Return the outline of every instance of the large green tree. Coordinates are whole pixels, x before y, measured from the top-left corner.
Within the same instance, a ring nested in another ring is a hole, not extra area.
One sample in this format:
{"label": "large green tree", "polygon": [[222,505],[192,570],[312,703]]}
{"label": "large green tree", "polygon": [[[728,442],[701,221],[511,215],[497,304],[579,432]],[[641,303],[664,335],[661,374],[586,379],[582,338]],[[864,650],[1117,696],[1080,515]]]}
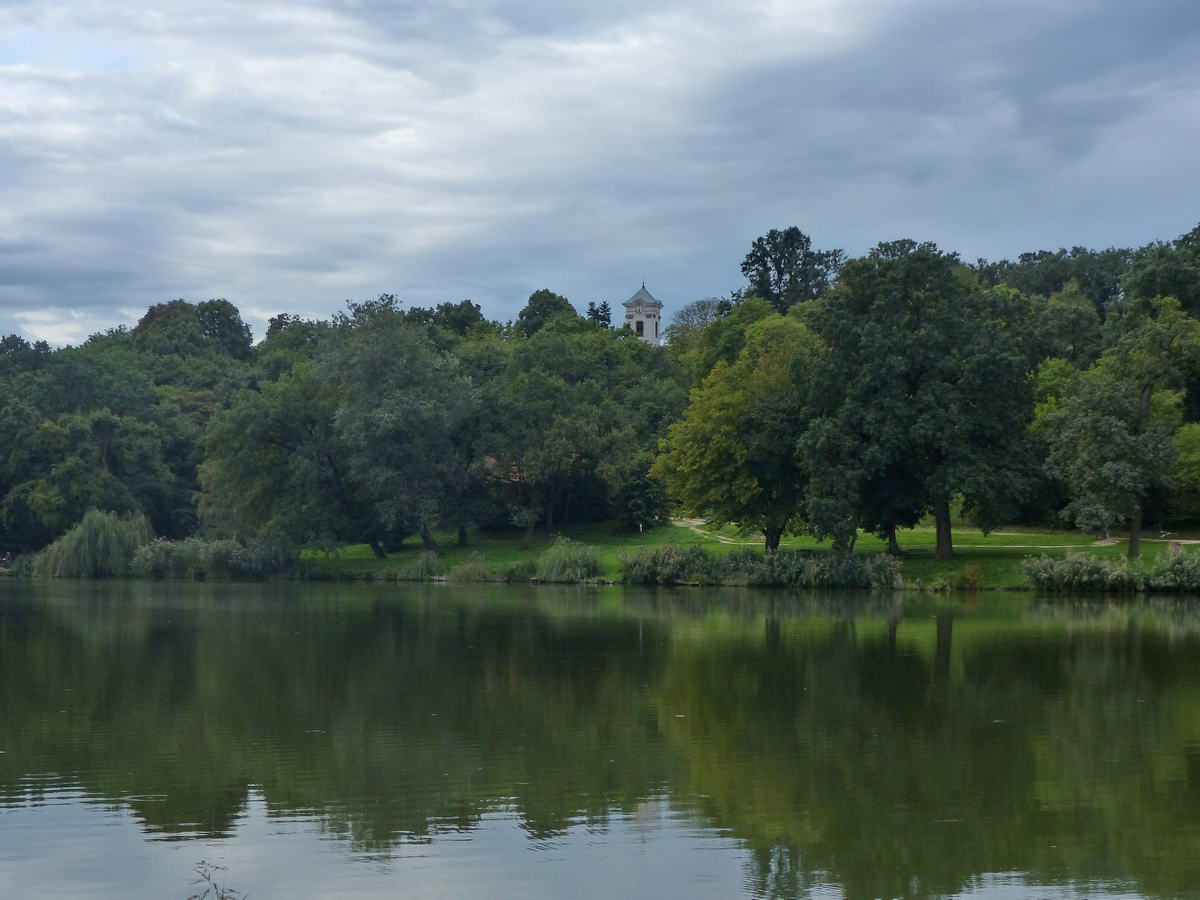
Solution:
{"label": "large green tree", "polygon": [[[206,432],[203,473],[205,518],[214,529],[281,533],[297,543],[368,542],[379,557],[389,536],[419,531],[430,549],[437,549],[430,529],[454,503],[463,466],[460,432],[475,410],[474,390],[452,359],[436,351],[422,325],[411,324],[392,296],[352,305],[327,328],[315,330],[300,322],[281,323],[268,340],[281,345],[264,356],[280,374],[236,395],[230,407],[217,415]],[[296,348],[287,347],[293,332],[302,340]]]}
{"label": "large green tree", "polygon": [[767,300],[778,312],[786,312],[791,306],[823,295],[831,284],[844,257],[841,250],[822,251],[813,250],[811,238],[794,225],[783,229],[773,229],[755,239],[741,266],[741,270],[748,282],[745,295]]}
{"label": "large green tree", "polygon": [[598,518],[612,513],[617,506],[633,510],[627,521],[650,524],[661,516],[635,508],[630,495],[662,431],[678,414],[685,402],[684,387],[665,351],[637,339],[627,329],[607,330],[574,316],[556,318],[527,339],[518,334],[466,342],[456,351],[479,386],[482,397],[477,469],[486,474],[497,497],[514,510],[513,520],[525,527],[527,540],[540,520],[549,529],[570,518]]}
{"label": "large green tree", "polygon": [[339,403],[333,425],[346,452],[347,474],[362,494],[371,497],[375,514],[387,531],[418,530],[427,548],[439,552],[430,527],[454,508],[464,464],[460,457],[464,450],[461,434],[477,410],[476,392],[468,379],[459,372],[456,360],[436,352],[423,330],[410,324],[391,297],[351,306],[335,318],[333,330],[317,365],[326,382],[338,384]]}
{"label": "large green tree", "polygon": [[1091,369],[1065,380],[1057,396],[1051,396],[1041,407],[1038,426],[1045,430],[1050,450],[1047,463],[1065,485],[1071,498],[1062,515],[1080,527],[1106,531],[1124,520],[1129,525],[1129,558],[1140,555],[1140,538],[1146,502],[1152,492],[1170,485],[1176,447],[1173,436],[1179,424],[1180,389],[1200,368],[1200,323],[1188,316],[1173,297],[1131,301],[1123,316],[1120,336]]}
{"label": "large green tree", "polygon": [[7,373],[1,373],[0,427],[6,452],[0,460],[0,543],[15,549],[36,549],[74,526],[90,506],[119,513],[144,512],[160,535],[184,536],[196,526],[191,496],[195,485],[197,425],[173,402],[168,390],[155,387],[140,355],[128,345],[127,332],[49,353],[30,346],[27,354],[20,340],[8,341],[12,354]]}
{"label": "large green tree", "polygon": [[812,427],[798,445],[812,476],[808,506],[815,530],[849,546],[854,529],[865,524],[886,534],[928,511],[937,525],[937,555],[944,558],[953,554],[950,502],[959,495],[985,528],[1008,510],[1007,502],[1019,493],[1028,469],[1023,436],[1033,408],[1029,385],[1030,351],[1022,325],[1029,311],[1021,295],[1006,288],[981,289],[971,272],[933,244],[903,240],[878,245],[867,257],[848,262],[842,269],[837,287],[807,310],[806,320],[828,348],[811,382]]}
{"label": "large green tree", "polygon": [[782,535],[802,525],[805,476],[793,450],[803,425],[801,396],[792,377],[793,364],[805,365],[817,353],[816,340],[797,317],[772,314],[747,328],[744,347],[732,365],[720,360],[699,388],[694,391],[682,419],[670,427],[652,472],[665,479],[669,492],[689,511],[717,525],[730,524],[763,532],[767,553],[776,552]]}
{"label": "large green tree", "polygon": [[201,468],[201,512],[207,527],[214,533],[242,537],[255,534],[278,535],[294,542],[331,546],[346,542],[368,542],[377,557],[383,557],[386,531],[371,502],[371,498],[350,475],[349,449],[338,433],[335,422],[340,400],[339,388],[318,375],[312,362],[301,362],[277,378],[236,394],[229,408],[218,413],[209,424],[204,437],[205,458]]}
{"label": "large green tree", "polygon": [[518,314],[517,324],[527,337],[532,336],[550,321],[561,316],[577,317],[575,309],[566,298],[547,289],[541,289],[530,295],[526,304]]}

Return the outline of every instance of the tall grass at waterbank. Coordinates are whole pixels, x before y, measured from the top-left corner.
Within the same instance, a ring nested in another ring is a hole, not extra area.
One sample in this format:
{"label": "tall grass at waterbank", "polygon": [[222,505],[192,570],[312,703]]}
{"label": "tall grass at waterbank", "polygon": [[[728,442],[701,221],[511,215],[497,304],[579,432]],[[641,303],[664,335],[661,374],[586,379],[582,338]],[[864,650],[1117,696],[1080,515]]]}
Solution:
{"label": "tall grass at waterbank", "polygon": [[130,574],[133,556],[138,548],[154,539],[154,532],[145,516],[139,513],[124,515],[90,508],[78,523],[61,537],[41,550],[33,559],[32,575],[43,577],[89,578],[122,577]]}
{"label": "tall grass at waterbank", "polygon": [[158,539],[144,544],[133,553],[131,567],[132,574],[147,578],[195,580],[199,578],[211,578],[220,580],[241,579],[253,580],[268,577],[289,571],[295,563],[295,552],[286,546],[264,541],[256,541],[246,544],[233,540],[219,540],[207,541],[197,538],[187,538],[177,541]]}
{"label": "tall grass at waterbank", "polygon": [[556,538],[554,544],[537,560],[535,572],[539,581],[554,583],[580,583],[600,575],[601,569],[598,551],[595,547],[573,541],[561,536]]}
{"label": "tall grass at waterbank", "polygon": [[619,555],[622,580],[635,584],[690,584],[814,588],[889,588],[899,585],[901,566],[898,560],[883,554],[863,554],[847,555],[793,551],[779,551],[769,556],[748,548],[721,555],[711,554],[698,547],[682,547],[668,545]]}
{"label": "tall grass at waterbank", "polygon": [[1126,558],[1106,558],[1082,554],[1071,554],[1060,560],[1043,555],[1027,558],[1022,565],[1026,574],[1036,589],[1053,592],[1129,593],[1134,592],[1163,593],[1200,593],[1200,553],[1184,553],[1181,545],[1175,544],[1165,553],[1152,560],[1131,562]]}
{"label": "tall grass at waterbank", "polygon": [[480,583],[494,580],[487,563],[486,557],[480,553],[473,553],[470,558],[450,571],[447,579],[456,583]]}

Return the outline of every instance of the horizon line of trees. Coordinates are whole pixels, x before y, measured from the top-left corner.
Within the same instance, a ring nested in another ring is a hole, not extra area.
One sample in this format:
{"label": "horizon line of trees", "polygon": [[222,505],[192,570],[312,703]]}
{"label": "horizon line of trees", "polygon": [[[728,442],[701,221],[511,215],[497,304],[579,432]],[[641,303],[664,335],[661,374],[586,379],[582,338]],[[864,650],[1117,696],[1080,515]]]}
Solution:
{"label": "horizon line of trees", "polygon": [[762,533],[769,553],[787,533],[810,532],[849,553],[860,530],[880,535],[899,553],[898,533],[929,517],[936,523],[938,555],[952,554],[952,509],[986,529],[1003,522],[1065,523],[1096,532],[1128,526],[1134,556],[1142,526],[1200,519],[1200,227],[1175,240],[1132,249],[1038,251],[1010,260],[965,262],[933,244],[904,240],[881,243],[859,259],[817,248],[797,227],[771,231],[754,241],[741,267],[746,286],[726,297],[700,299],[677,312],[660,348],[612,326],[609,304],[590,304],[583,314],[550,290],[535,291],[512,323],[492,322],[470,301],[406,308],[392,294],[357,303],[327,320],[277,315],[257,346],[235,306],[225,300],[157,303],[133,328],[115,328],[60,350],[13,335],[0,339],[0,434],[7,451],[0,463],[0,548],[21,552],[47,545],[91,509],[145,514],[159,536],[280,540],[317,548],[363,542],[382,557],[411,536],[440,553],[437,533],[451,532],[464,544],[472,528],[521,528],[526,545],[536,529],[610,518],[636,529],[667,521],[673,508]]}

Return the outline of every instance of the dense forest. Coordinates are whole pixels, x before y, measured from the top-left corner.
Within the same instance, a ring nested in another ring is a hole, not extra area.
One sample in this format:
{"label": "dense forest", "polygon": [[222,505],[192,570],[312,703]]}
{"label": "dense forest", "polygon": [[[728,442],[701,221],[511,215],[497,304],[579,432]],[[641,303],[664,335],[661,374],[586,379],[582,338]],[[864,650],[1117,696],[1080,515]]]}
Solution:
{"label": "dense forest", "polygon": [[937,526],[939,556],[953,553],[951,522],[965,518],[986,529],[1002,523],[1063,524],[1099,533],[1129,528],[1134,556],[1142,527],[1171,528],[1200,520],[1200,226],[1175,240],[1126,249],[1037,251],[1009,260],[968,262],[927,242],[885,241],[860,258],[817,248],[799,228],[775,229],[755,241],[741,266],[746,285],[726,297],[697,300],[677,311],[661,348],[613,325],[608,304],[590,304],[584,314],[549,289],[534,292],[514,322],[490,322],[470,300],[409,308],[392,295],[350,304],[328,321],[277,315],[257,345],[235,306],[223,299],[155,304],[133,328],[115,328],[60,350],[13,335],[0,339],[0,550],[20,554],[42,548],[79,523],[89,509],[145,516],[156,536],[323,548],[366,542],[379,557],[411,539],[438,553],[440,539],[467,543],[474,529],[553,530],[570,523],[611,519],[634,531],[665,521],[676,509],[763,534],[769,553],[786,533],[810,532],[848,553],[862,530],[886,538],[898,553],[903,530],[929,517]]}

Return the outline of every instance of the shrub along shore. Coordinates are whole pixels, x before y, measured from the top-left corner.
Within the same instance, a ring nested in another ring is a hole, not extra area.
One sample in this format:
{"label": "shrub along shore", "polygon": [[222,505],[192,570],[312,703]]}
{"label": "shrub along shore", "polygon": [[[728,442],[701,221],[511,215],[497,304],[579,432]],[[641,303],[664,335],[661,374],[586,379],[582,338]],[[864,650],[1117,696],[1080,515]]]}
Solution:
{"label": "shrub along shore", "polygon": [[80,524],[40,553],[22,558],[11,572],[46,577],[130,577],[190,580],[247,580],[280,579],[392,582],[445,581],[456,583],[574,583],[934,590],[1034,590],[1071,592],[1200,592],[1200,552],[1173,540],[1147,541],[1142,562],[1128,563],[1123,540],[1097,540],[1075,532],[1001,531],[964,533],[954,559],[935,559],[936,530],[920,527],[903,533],[904,552],[899,558],[885,554],[886,543],[869,535],[860,536],[854,553],[843,555],[808,537],[785,538],[778,553],[765,556],[758,536],[677,523],[631,534],[614,523],[593,524],[534,539],[526,550],[519,532],[469,534],[466,546],[455,546],[454,536],[446,535],[441,556],[415,543],[391,548],[382,560],[367,545],[350,545],[337,552],[295,551],[263,541],[156,540],[143,520],[90,511]]}

